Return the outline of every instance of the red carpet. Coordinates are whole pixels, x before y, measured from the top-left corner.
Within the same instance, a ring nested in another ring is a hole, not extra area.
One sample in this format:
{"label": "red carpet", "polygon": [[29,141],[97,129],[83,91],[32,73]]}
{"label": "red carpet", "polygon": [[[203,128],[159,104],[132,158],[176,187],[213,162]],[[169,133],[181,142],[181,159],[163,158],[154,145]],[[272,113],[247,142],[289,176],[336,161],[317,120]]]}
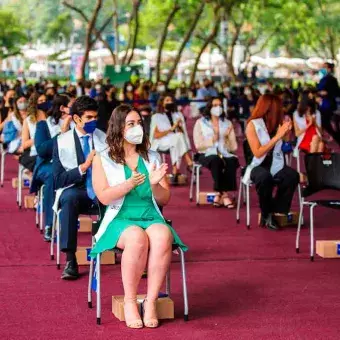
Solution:
{"label": "red carpet", "polygon": [[[337,339],[340,328],[340,303],[338,289],[340,282],[339,260],[326,260],[316,257],[314,264],[309,261],[309,234],[306,228],[302,231],[301,254],[295,254],[295,228],[289,228],[276,233],[256,227],[258,207],[252,188],[252,230],[246,230],[244,223],[236,224],[234,211],[209,207],[198,207],[188,201],[188,187],[174,188],[171,203],[165,210],[166,216],[174,221],[174,226],[183,240],[190,248],[186,258],[187,264],[190,313],[190,321],[186,324],[182,319],[183,308],[179,265],[176,256],[172,265],[172,292],[175,303],[176,320],[163,322],[158,330],[129,330],[111,314],[111,295],[122,295],[119,265],[103,267],[102,326],[97,326],[95,322],[95,310],[87,309],[87,267],[80,267],[84,276],[76,282],[64,282],[60,280],[60,273],[49,259],[48,247],[35,227],[33,211],[19,211],[15,203],[15,190],[11,188],[10,179],[16,176],[16,163],[8,157],[5,186],[0,191],[0,303],[0,334],[2,339],[115,339],[119,340],[130,339],[166,340],[171,339],[240,339],[283,340],[292,339]],[[316,239],[339,239],[339,212],[318,208],[315,215]],[[203,188],[210,190],[210,181],[208,173],[203,171]],[[80,243],[87,244],[88,235],[81,235]],[[144,292],[144,281],[139,292]],[[243,222],[245,212],[242,208]]]}

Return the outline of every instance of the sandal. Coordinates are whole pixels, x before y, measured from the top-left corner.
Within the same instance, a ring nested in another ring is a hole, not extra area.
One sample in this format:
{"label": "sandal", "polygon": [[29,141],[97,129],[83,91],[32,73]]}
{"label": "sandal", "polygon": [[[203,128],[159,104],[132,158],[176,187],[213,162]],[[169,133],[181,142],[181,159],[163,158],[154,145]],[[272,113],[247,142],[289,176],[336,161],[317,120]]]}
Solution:
{"label": "sandal", "polygon": [[[223,206],[228,209],[235,209],[235,205],[234,200],[233,200],[228,197],[224,197],[222,198],[223,202]],[[226,200],[230,201],[228,202],[230,203],[226,203]]]}
{"label": "sandal", "polygon": [[[159,325],[159,320],[157,318],[145,319],[145,302],[147,302],[147,298],[143,301],[142,306],[143,322],[145,327],[148,328],[157,328]],[[154,303],[156,306],[156,301]],[[157,309],[156,310],[157,312]]]}
{"label": "sandal", "polygon": [[[130,328],[135,329],[139,329],[143,328],[143,324],[142,319],[137,319],[130,321],[129,322],[125,316],[125,322],[127,327]],[[124,313],[125,311],[125,305],[128,304],[133,303],[137,305],[137,300],[135,299],[133,300],[129,300],[125,302],[124,300]]]}
{"label": "sandal", "polygon": [[221,199],[221,195],[216,195],[213,202],[213,206],[217,208],[219,208],[223,205],[220,203]]}

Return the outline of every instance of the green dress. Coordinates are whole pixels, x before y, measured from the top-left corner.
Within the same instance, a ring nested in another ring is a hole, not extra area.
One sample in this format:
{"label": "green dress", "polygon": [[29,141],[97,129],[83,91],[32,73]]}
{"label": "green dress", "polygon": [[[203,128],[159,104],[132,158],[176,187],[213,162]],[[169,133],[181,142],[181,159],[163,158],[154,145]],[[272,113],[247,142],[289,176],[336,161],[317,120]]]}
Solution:
{"label": "green dress", "polygon": [[[115,218],[111,221],[106,230],[95,245],[90,254],[93,259],[97,254],[116,247],[118,241],[123,231],[132,225],[141,227],[144,230],[155,223],[159,223],[168,226],[172,233],[174,239],[173,244],[179,247],[184,251],[187,251],[187,246],[183,244],[179,237],[173,228],[165,222],[164,218],[159,214],[154,205],[152,198],[152,193],[148,175],[148,171],[141,157],[139,157],[137,169],[138,172],[146,175],[146,179],[143,184],[136,187],[126,195],[123,205]],[[124,165],[125,178],[128,179],[132,176],[132,172],[130,168]]]}

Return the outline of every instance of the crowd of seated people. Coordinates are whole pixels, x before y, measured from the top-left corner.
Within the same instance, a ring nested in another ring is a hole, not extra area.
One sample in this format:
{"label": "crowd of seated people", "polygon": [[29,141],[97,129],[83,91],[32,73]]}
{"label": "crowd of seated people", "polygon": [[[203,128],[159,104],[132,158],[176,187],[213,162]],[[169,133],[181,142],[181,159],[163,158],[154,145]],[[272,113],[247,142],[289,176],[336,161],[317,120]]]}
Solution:
{"label": "crowd of seated people", "polygon": [[[282,149],[283,142],[297,140],[296,148],[306,153],[321,152],[329,149],[323,130],[323,101],[330,98],[328,82],[320,91],[313,89],[296,90],[289,87],[279,88],[270,83],[259,86],[223,83],[220,91],[211,80],[205,79],[202,85],[197,82],[191,89],[182,83],[177,91],[171,91],[161,82],[154,84],[150,81],[125,84],[120,98],[115,87],[110,84],[88,82],[65,86],[50,82],[39,83],[33,86],[18,82],[14,88],[7,87],[1,104],[0,139],[6,152],[16,155],[31,179],[30,193],[37,193],[43,184],[44,238],[46,242],[53,242],[52,226],[55,209],[60,210],[60,237],[61,249],[67,256],[61,279],[74,281],[80,277],[76,256],[78,232],[77,223],[80,214],[86,214],[94,210],[101,214],[102,219],[91,256],[116,247],[123,249],[122,270],[126,324],[130,328],[158,327],[155,303],[170,262],[172,245],[188,249],[164,218],[160,208],[167,204],[170,198],[170,190],[166,175],[168,169],[173,175],[173,184],[177,183],[183,159],[188,171],[192,171],[193,163],[192,151],[197,150],[195,160],[210,171],[215,193],[213,207],[235,208],[234,194],[237,189],[237,171],[240,165],[239,138],[243,131],[251,155],[242,181],[254,183],[259,199],[261,214],[261,224],[273,230],[279,230],[274,214],[288,214],[299,180],[299,173],[287,165]],[[148,284],[143,321],[139,315],[136,298],[139,281],[144,268],[148,267]],[[195,121],[191,132],[187,112],[189,98],[198,98],[199,117]],[[158,152],[169,152],[171,168],[164,164]],[[273,198],[274,187],[278,188]],[[333,135],[336,142],[337,130]],[[189,139],[193,135],[193,145]]]}

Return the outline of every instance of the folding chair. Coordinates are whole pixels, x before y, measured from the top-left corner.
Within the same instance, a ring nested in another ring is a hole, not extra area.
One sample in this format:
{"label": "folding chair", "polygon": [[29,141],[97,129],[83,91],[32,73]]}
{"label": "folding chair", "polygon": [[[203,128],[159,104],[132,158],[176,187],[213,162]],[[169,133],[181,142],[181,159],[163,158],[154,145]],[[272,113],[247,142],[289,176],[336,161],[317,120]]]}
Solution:
{"label": "folding chair", "polygon": [[[91,258],[90,267],[88,289],[88,307],[92,309],[92,289],[95,288],[96,294],[96,316],[97,324],[100,325],[101,323],[101,269],[100,254],[98,254],[95,261]],[[180,256],[181,262],[182,281],[183,287],[184,311],[184,322],[189,320],[188,296],[187,294],[186,271],[184,253],[182,249],[178,247],[173,247],[173,251],[178,251]],[[170,297],[171,292],[170,285],[170,266],[166,276],[166,294]],[[92,248],[95,243],[95,239],[94,236],[97,232],[99,228],[99,223],[93,226],[92,235],[93,237]],[[122,250],[118,248],[111,249],[115,254],[122,254]],[[94,281],[93,278],[94,272],[96,276]],[[167,221],[167,223],[171,224],[171,221]],[[94,288],[93,285],[95,281],[96,283]]]}
{"label": "folding chair", "polygon": [[314,259],[314,208],[319,205],[330,208],[336,209],[340,209],[340,200],[326,199],[306,200],[311,195],[326,189],[331,190],[340,191],[340,153],[325,154],[315,153],[314,154],[305,154],[305,163],[308,180],[308,184],[302,191],[302,203],[300,209],[299,223],[298,225],[296,239],[296,252],[299,253],[300,247],[300,236],[303,214],[303,210],[304,206],[309,206],[310,220],[310,258],[312,262]]}
{"label": "folding chair", "polygon": [[189,197],[190,202],[194,201],[193,200],[193,194],[194,186],[196,183],[196,204],[198,207],[199,203],[200,181],[200,174],[202,166],[199,162],[198,164],[198,154],[195,154],[193,157],[193,166],[191,176],[190,186]]}
{"label": "folding chair", "polygon": [[4,147],[2,143],[0,143],[1,162],[0,167],[0,185],[2,188],[4,184],[5,166],[5,160],[7,152]]}
{"label": "folding chair", "polygon": [[[60,222],[60,217],[61,209],[59,209],[56,214],[54,212],[53,220],[50,249],[50,259],[54,261],[54,239],[56,235],[56,249],[57,247],[56,253],[57,257],[56,261],[57,265],[57,269],[60,269],[60,231],[61,227]],[[86,214],[90,216],[97,216],[97,222],[99,221],[101,215],[100,208],[97,206],[93,206]],[[92,225],[97,224],[97,223],[92,223],[94,224]]]}

